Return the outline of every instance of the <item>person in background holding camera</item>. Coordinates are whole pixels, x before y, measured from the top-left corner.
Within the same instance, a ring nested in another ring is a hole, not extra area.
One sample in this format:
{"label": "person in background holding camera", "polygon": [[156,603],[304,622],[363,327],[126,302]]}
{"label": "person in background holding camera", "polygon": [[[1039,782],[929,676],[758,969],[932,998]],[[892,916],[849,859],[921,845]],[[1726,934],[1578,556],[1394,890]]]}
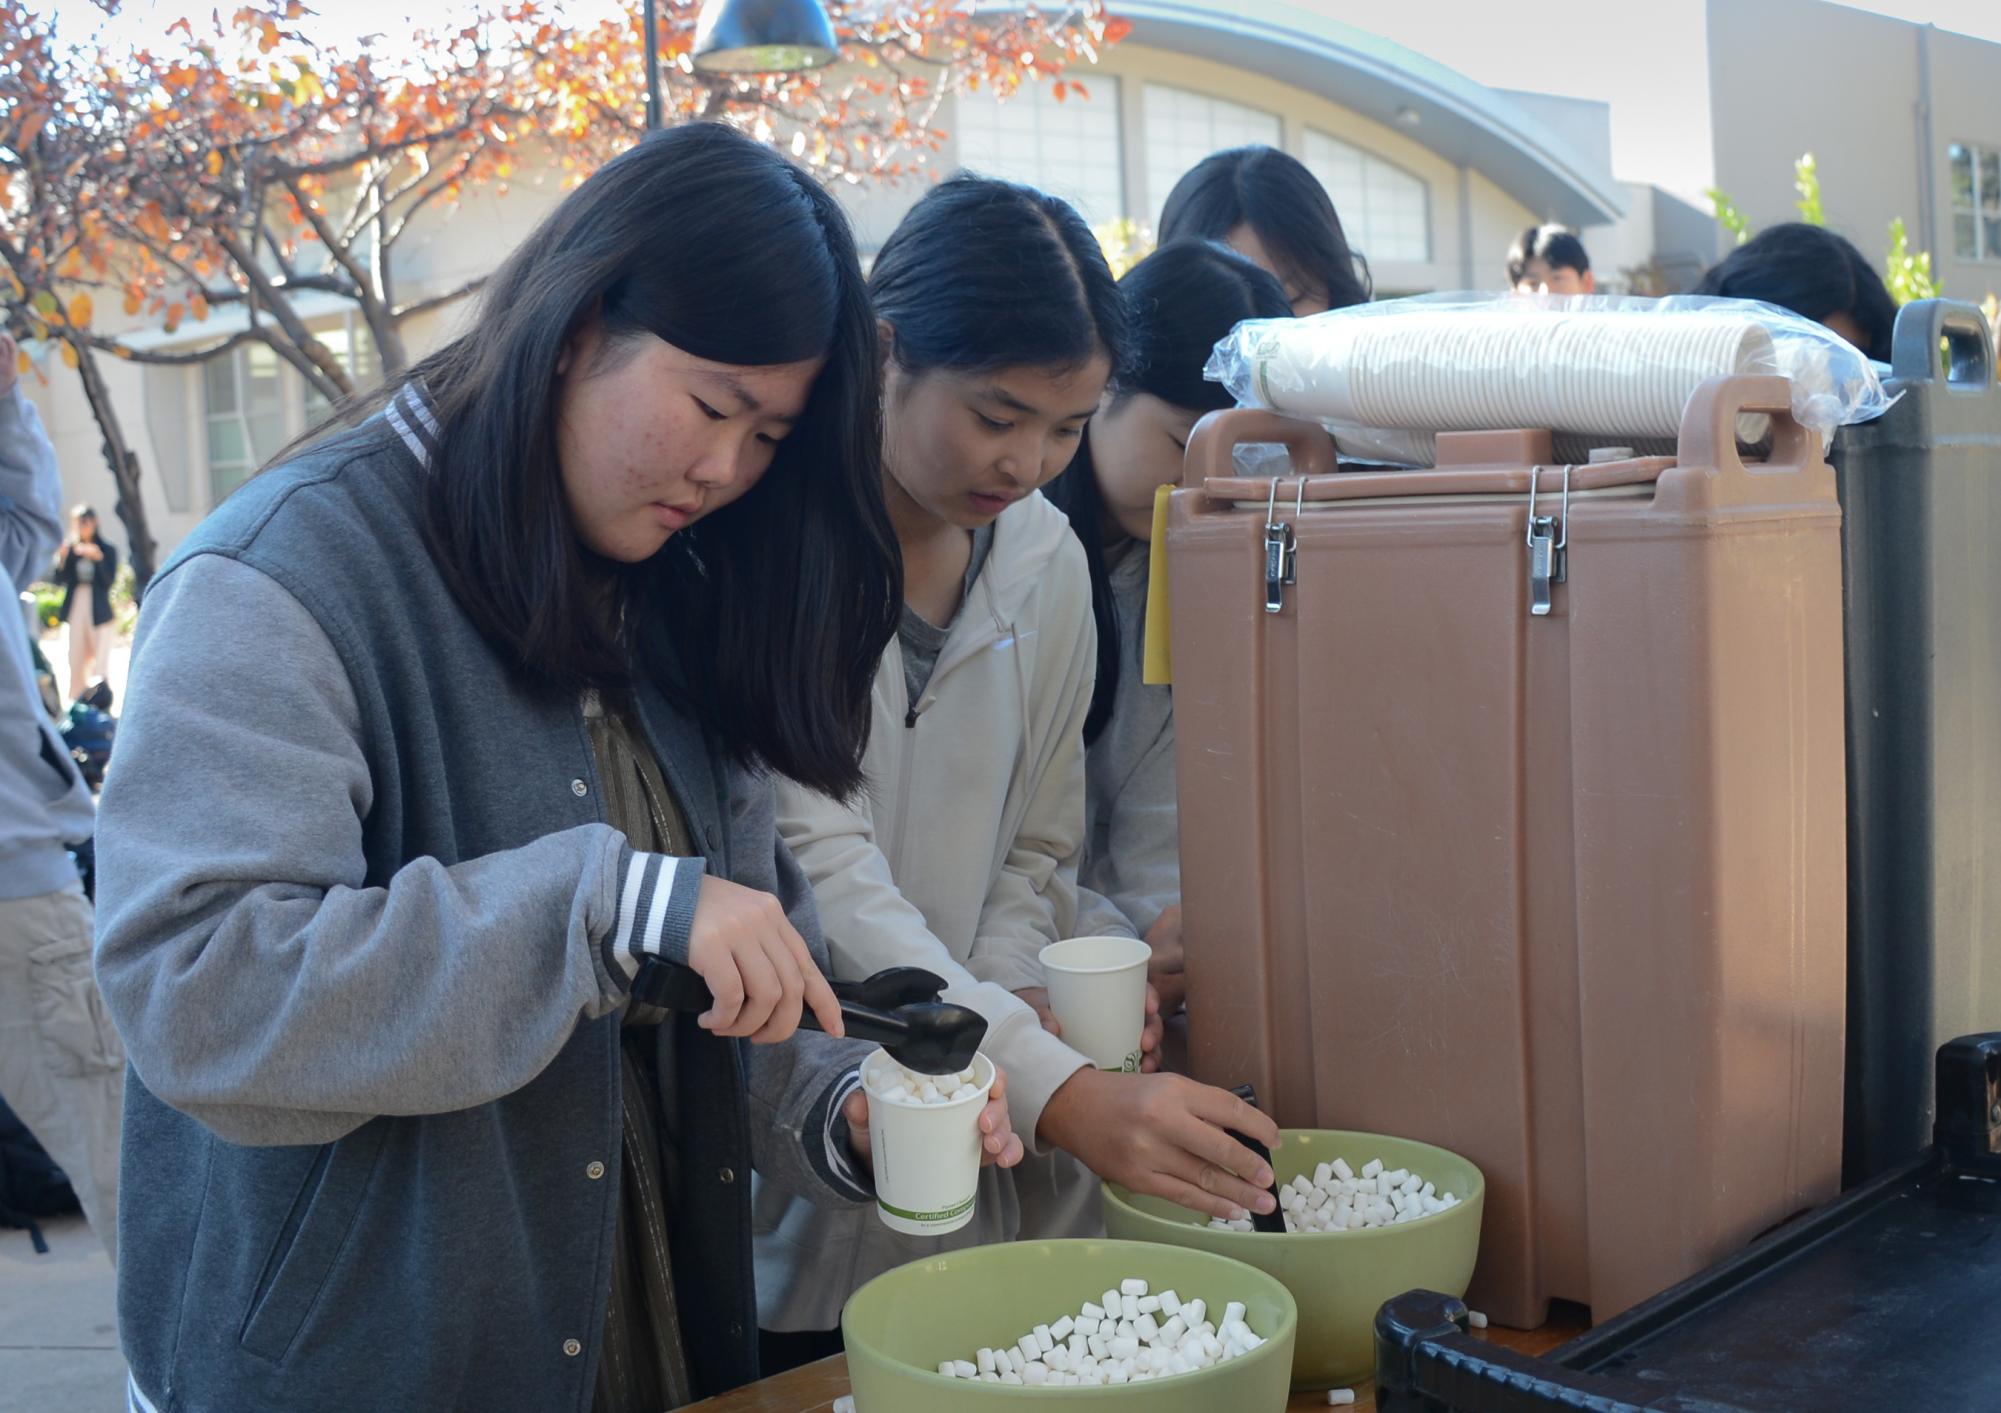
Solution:
{"label": "person in background holding camera", "polygon": [[[0,631],[0,1093],[67,1176],[94,1231],[116,1258],[116,1204],[125,1056],[99,1001],[91,971],[93,914],[66,846],[88,840],[95,822],[91,794],[36,692],[30,640],[17,614]],[[0,558],[15,595],[39,574],[61,532],[60,487],[55,452],[32,405],[18,389],[14,340],[0,334]]]}
{"label": "person in background holding camera", "polygon": [[101,538],[97,513],[87,505],[79,505],[71,513],[71,535],[55,556],[54,572],[55,585],[66,593],[60,614],[69,631],[69,698],[80,699],[92,682],[107,677],[113,613],[111,597],[119,566],[118,550]]}

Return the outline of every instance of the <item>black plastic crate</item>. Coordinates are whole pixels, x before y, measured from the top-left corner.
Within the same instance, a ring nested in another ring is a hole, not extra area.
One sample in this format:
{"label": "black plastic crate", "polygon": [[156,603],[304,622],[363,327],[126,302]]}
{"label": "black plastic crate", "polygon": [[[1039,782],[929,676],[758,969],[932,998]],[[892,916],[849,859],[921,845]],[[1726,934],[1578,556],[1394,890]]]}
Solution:
{"label": "black plastic crate", "polygon": [[1939,1111],[1933,1147],[1919,1158],[1764,1237],[1741,1253],[1537,1359],[1470,1336],[1463,1302],[1431,1292],[1412,1292],[1387,1304],[1376,1319],[1377,1406],[1381,1413],[1537,1413],[1541,1410],[1591,1410],[1595,1413],[1838,1413],[1842,1410],[1973,1410],[2001,1408],[2001,1037],[2000,1033],[1958,1039],[1941,1048],[1935,1061]]}

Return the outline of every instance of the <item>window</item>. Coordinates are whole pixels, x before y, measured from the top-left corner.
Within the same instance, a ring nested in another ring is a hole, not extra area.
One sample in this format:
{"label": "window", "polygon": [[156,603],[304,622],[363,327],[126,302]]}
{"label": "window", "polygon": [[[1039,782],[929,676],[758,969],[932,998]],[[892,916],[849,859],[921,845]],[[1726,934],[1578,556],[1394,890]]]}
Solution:
{"label": "window", "polygon": [[1050,83],[1029,83],[1003,102],[986,93],[962,93],[957,97],[956,130],[959,163],[971,171],[1033,185],[1072,203],[1092,226],[1110,223],[1125,214],[1118,80],[1093,76],[1083,96],[1070,84],[1067,99],[1058,100]]}
{"label": "window", "polygon": [[1949,149],[1951,175],[1954,249],[1960,259],[2001,261],[2001,149],[1977,147],[1955,143]]}
{"label": "window", "polygon": [[286,432],[284,388],[280,380],[278,356],[268,347],[253,343],[204,365],[207,423],[207,443],[211,504],[219,504],[284,445]]}
{"label": "window", "polygon": [[[367,321],[350,312],[340,325],[313,331],[349,375],[357,392],[372,385],[380,378],[380,362]],[[324,419],[332,406],[319,390],[300,378],[304,395],[304,428],[311,428]]]}
{"label": "window", "polygon": [[1282,124],[1276,114],[1190,91],[1158,84],[1147,84],[1144,93],[1148,218],[1156,232],[1166,200],[1181,176],[1210,155],[1223,150],[1254,144],[1282,147]]}
{"label": "window", "polygon": [[[215,506],[295,437],[324,419],[331,405],[268,346],[254,343],[202,365],[210,503]],[[380,361],[365,321],[355,314],[313,324],[313,331],[361,389],[380,379]]]}
{"label": "window", "polygon": [[1317,131],[1307,131],[1303,160],[1329,192],[1351,246],[1371,261],[1430,261],[1428,184],[1399,167]]}

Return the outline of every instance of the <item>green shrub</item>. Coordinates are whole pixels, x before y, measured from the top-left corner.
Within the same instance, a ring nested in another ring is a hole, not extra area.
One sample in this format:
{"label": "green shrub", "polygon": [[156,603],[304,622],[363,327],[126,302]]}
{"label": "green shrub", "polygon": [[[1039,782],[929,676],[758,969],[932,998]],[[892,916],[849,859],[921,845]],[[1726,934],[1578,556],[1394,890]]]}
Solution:
{"label": "green shrub", "polygon": [[37,582],[29,586],[29,592],[34,596],[36,617],[46,628],[53,629],[60,626],[64,590],[45,582]]}

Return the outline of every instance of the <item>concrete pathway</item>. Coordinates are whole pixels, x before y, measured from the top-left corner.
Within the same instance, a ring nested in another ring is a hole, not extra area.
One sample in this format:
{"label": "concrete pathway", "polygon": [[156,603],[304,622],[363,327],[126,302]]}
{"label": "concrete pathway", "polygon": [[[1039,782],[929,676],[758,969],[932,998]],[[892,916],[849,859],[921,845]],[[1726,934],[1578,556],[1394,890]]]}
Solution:
{"label": "concrete pathway", "polygon": [[125,1408],[125,1367],[116,1338],[114,1274],[105,1250],[80,1216],[42,1223],[51,1252],[37,1255],[26,1232],[0,1227],[0,1413],[118,1413]]}

